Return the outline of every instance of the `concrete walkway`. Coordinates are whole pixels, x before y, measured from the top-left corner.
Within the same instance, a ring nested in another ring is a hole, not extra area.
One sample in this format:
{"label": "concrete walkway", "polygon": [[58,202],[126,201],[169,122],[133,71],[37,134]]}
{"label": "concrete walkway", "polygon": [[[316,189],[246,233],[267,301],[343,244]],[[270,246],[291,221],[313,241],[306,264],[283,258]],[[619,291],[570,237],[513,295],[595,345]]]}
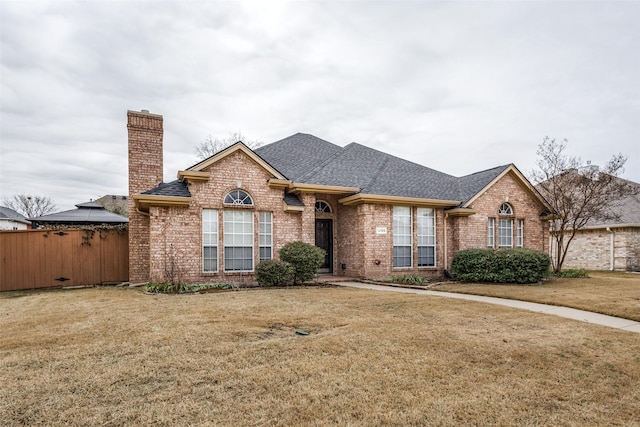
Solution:
{"label": "concrete walkway", "polygon": [[640,333],[640,322],[571,308],[550,305],[516,300],[492,297],[447,292],[433,291],[413,288],[371,284],[356,282],[343,282],[338,281],[330,283],[335,285],[356,288],[374,290],[426,295],[452,298],[475,301],[506,306],[514,308],[523,309],[539,313],[543,313],[610,327],[632,332]]}

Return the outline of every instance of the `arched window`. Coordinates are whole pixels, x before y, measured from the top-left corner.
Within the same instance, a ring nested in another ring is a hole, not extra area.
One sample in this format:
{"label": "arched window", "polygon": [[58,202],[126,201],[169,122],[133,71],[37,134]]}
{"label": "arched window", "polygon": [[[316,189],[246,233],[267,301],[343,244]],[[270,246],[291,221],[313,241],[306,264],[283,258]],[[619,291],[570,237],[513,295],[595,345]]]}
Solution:
{"label": "arched window", "polygon": [[253,206],[253,200],[249,194],[242,190],[233,190],[227,194],[224,200],[224,204],[238,205],[249,206]]}
{"label": "arched window", "polygon": [[499,208],[498,213],[502,217],[498,219],[498,247],[513,247],[513,218],[503,218],[506,216],[513,216],[513,210],[510,204],[506,203],[502,203]]}
{"label": "arched window", "polygon": [[513,215],[513,211],[512,206],[507,203],[502,203],[499,208],[498,213],[501,215]]}
{"label": "arched window", "polygon": [[319,200],[321,201],[316,201],[315,206],[315,212],[318,213],[331,213],[331,209],[330,205],[327,202]]}

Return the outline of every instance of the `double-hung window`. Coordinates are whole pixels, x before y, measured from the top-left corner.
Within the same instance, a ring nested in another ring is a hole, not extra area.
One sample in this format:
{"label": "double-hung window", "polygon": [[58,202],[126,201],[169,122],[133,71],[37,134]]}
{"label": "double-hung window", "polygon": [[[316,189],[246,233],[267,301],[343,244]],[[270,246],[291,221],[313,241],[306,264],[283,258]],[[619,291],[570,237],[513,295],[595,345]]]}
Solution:
{"label": "double-hung window", "polygon": [[524,220],[522,219],[518,219],[517,222],[517,247],[522,248],[524,245]]}
{"label": "double-hung window", "polygon": [[417,223],[418,267],[435,266],[435,220],[434,209],[428,208],[417,208]]}
{"label": "double-hung window", "polygon": [[[513,247],[513,218],[500,218],[498,222],[498,247]],[[502,216],[509,216],[513,215],[513,211],[511,206],[507,203],[502,203],[499,209],[498,213]]]}
{"label": "double-hung window", "polygon": [[498,232],[498,247],[513,247],[513,219],[499,219]]}
{"label": "double-hung window", "polygon": [[412,267],[412,231],[411,208],[409,207],[393,206],[393,267]]}
{"label": "double-hung window", "polygon": [[202,213],[202,241],[203,249],[202,253],[203,261],[203,272],[218,272],[218,211],[214,209],[204,209]]}
{"label": "double-hung window", "polygon": [[247,210],[240,210],[228,209],[224,211],[224,270],[228,272],[231,271],[253,271],[254,228],[254,216],[253,211]]}
{"label": "double-hung window", "polygon": [[495,218],[488,218],[487,237],[487,247],[490,248],[494,248],[495,246]]}
{"label": "double-hung window", "polygon": [[272,212],[259,212],[259,260],[262,261],[272,259],[272,242],[273,238],[272,223]]}

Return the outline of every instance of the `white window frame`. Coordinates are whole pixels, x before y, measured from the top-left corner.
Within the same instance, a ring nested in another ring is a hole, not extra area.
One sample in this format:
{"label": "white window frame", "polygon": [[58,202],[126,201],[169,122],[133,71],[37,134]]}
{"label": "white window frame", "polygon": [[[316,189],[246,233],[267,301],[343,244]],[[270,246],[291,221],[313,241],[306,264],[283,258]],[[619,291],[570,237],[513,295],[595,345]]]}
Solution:
{"label": "white window frame", "polygon": [[[259,220],[259,261],[265,261],[273,258],[273,217],[272,212],[264,211],[258,212]],[[263,256],[263,250],[268,250],[268,256]]]}
{"label": "white window frame", "polygon": [[490,217],[489,219],[488,217],[487,236],[487,247],[490,248],[495,248],[495,218]]}
{"label": "white window frame", "polygon": [[517,247],[521,248],[524,247],[524,219],[517,219]]}
{"label": "white window frame", "polygon": [[[436,236],[435,213],[435,209],[431,208],[417,208],[417,235],[418,257],[417,263],[418,267],[436,267]],[[421,255],[420,257],[421,248],[424,249],[432,248],[433,252],[433,263],[421,263]]]}
{"label": "white window frame", "polygon": [[315,212],[318,213],[328,213],[328,214],[332,213],[332,210],[330,204],[323,200],[317,200],[315,204]]}
{"label": "white window frame", "polygon": [[[218,236],[219,226],[218,210],[214,209],[202,209],[202,271],[206,273],[217,273],[219,269],[218,244]],[[213,261],[215,266],[213,269],[207,267],[207,261]],[[212,256],[207,257],[207,249],[215,253]]]}
{"label": "white window frame", "polygon": [[501,248],[513,247],[513,219],[509,218],[500,218],[498,222],[498,247]]}
{"label": "white window frame", "polygon": [[[224,271],[229,273],[238,272],[250,272],[254,271],[254,241],[255,237],[254,230],[254,211],[250,210],[232,209],[225,209],[223,212],[224,219],[223,228],[224,250]],[[250,263],[249,268],[230,268],[230,264],[233,264],[239,260]],[[236,250],[245,251],[250,248],[250,257],[246,257],[236,258],[234,255]]]}
{"label": "white window frame", "polygon": [[[412,250],[413,244],[412,237],[413,233],[412,226],[412,208],[404,206],[393,206],[393,268],[413,268]],[[396,255],[396,250],[399,249],[407,250],[408,247],[409,256],[404,255],[401,257]],[[409,265],[399,265],[398,261],[400,258],[405,259],[409,258]]]}

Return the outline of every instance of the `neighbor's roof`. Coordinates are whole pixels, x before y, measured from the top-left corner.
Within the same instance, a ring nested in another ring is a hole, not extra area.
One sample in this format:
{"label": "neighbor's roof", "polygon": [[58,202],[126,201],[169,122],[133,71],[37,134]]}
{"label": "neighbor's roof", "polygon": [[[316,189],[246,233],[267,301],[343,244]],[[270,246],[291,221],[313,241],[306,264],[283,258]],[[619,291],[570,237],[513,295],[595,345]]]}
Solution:
{"label": "neighbor's roof", "polygon": [[128,223],[128,218],[108,211],[101,205],[94,202],[87,202],[76,205],[77,209],[70,210],[32,218],[29,219],[34,222],[47,223],[61,223],[84,224],[120,223]]}
{"label": "neighbor's roof", "polygon": [[18,222],[26,224],[30,224],[30,222],[23,216],[14,210],[8,207],[0,206],[0,219],[3,219],[11,221]]}

